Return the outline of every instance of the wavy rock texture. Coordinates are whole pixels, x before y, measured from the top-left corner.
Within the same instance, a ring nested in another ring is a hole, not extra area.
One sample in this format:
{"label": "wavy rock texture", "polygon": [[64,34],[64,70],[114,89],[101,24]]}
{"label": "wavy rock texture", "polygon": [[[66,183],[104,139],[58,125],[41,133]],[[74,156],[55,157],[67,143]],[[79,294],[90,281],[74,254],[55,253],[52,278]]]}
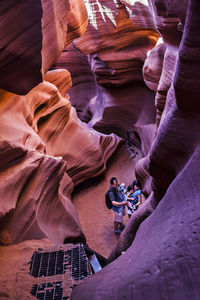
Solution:
{"label": "wavy rock texture", "polygon": [[19,94],[25,94],[41,81],[43,75],[56,60],[64,47],[81,34],[83,33],[87,25],[87,13],[83,0],[74,1],[72,0],[63,0],[59,1],[53,0],[48,1],[42,0],[38,1],[30,0],[21,2],[14,0],[8,0],[2,4],[0,9],[1,17],[1,26],[0,24],[1,40],[0,71],[1,83],[0,88],[4,89],[11,92]]}
{"label": "wavy rock texture", "polygon": [[[39,239],[47,236],[54,242],[61,243],[70,236],[70,238],[85,240],[80,227],[78,217],[69,197],[73,187],[73,182],[66,173],[66,163],[62,157],[54,157],[46,155],[46,147],[36,132],[28,123],[30,123],[30,116],[27,112],[27,108],[31,109],[26,102],[26,98],[10,94],[4,92],[1,96],[1,153],[1,171],[0,175],[1,193],[1,211],[0,213],[1,243],[6,244],[11,244],[30,239]],[[29,116],[27,121],[26,116]],[[64,191],[63,184],[66,190]]]}
{"label": "wavy rock texture", "polygon": [[[91,72],[93,66],[90,56],[88,57],[77,50],[76,43],[65,48],[60,57],[52,68],[65,68],[69,70],[72,75],[73,86],[69,92],[70,96],[70,101],[77,111],[80,118],[95,129],[106,134],[114,133],[126,140],[126,147],[130,153],[129,157],[130,161],[129,165],[132,165],[134,169],[136,164],[132,160],[136,155],[136,149],[143,156],[147,155],[155,132],[155,111],[153,103],[155,94],[145,87],[143,83],[139,84],[135,82],[131,86],[112,88],[103,88],[98,85],[94,76]],[[91,197],[90,192],[86,198],[84,193],[80,195],[80,199],[76,200],[77,195],[73,201],[79,213],[83,228],[90,245],[97,247],[93,239],[98,236],[101,241],[104,241],[107,246],[110,245],[107,241],[107,237],[102,236],[104,230],[101,221],[98,225],[98,230],[95,231],[95,234],[91,228],[93,223],[86,220],[85,215],[99,218],[97,213],[102,214],[97,208],[93,211],[93,204],[87,205]],[[132,172],[120,174],[119,170],[121,166],[115,169],[115,174],[122,178],[121,180],[125,181],[130,185],[133,176]],[[138,19],[143,25],[148,23],[150,15],[140,12]],[[99,191],[99,196],[95,196],[95,202],[97,207],[102,207],[102,199],[104,196]],[[100,241],[97,249],[103,250],[102,254],[107,255],[108,251]],[[151,189],[149,183],[144,189],[145,196],[149,195]],[[103,187],[104,183],[101,181],[101,188],[105,190],[108,186]],[[128,138],[129,131],[134,137]],[[121,55],[126,57],[125,50]],[[105,218],[106,224],[111,223]],[[109,240],[114,241],[112,235]],[[140,70],[140,77],[142,74],[142,70]],[[84,206],[81,201],[85,202]],[[87,209],[91,210],[88,213]]]}
{"label": "wavy rock texture", "polygon": [[[155,128],[152,127],[155,121],[155,110],[153,105],[155,94],[151,91],[142,83],[134,82],[129,86],[121,86],[114,88],[103,88],[97,84],[96,77],[91,71],[91,66],[88,61],[87,56],[82,54],[74,45],[70,45],[63,51],[60,57],[53,67],[54,69],[63,68],[69,70],[72,75],[73,86],[69,92],[71,104],[75,107],[78,115],[81,120],[88,123],[89,126],[100,132],[108,134],[114,133],[120,137],[127,138],[128,131],[137,131],[137,127],[146,128],[142,126],[150,125],[152,138],[155,134]],[[140,134],[142,137],[142,130],[139,129]],[[142,139],[145,145],[146,140]]]}
{"label": "wavy rock texture", "polygon": [[[71,78],[69,72],[62,70],[56,70],[46,73],[45,78],[53,83],[45,81],[37,86],[26,95],[21,97],[7,93],[2,93],[1,106],[1,170],[1,197],[4,201],[1,206],[1,221],[2,243],[7,239],[9,243],[14,243],[29,239],[37,239],[47,237],[58,244],[68,240],[84,240],[76,212],[70,201],[70,196],[74,186],[85,178],[95,176],[103,172],[107,161],[117,147],[119,140],[115,135],[105,136],[90,129],[79,120],[65,93],[71,86]],[[21,220],[16,228],[16,220]]]}
{"label": "wavy rock texture", "polygon": [[90,62],[99,84],[103,86],[118,86],[134,80],[143,80],[141,70],[148,51],[156,44],[159,35],[155,28],[153,18],[147,5],[140,2],[133,1],[132,5],[129,1],[107,1],[103,0],[99,1],[93,0],[88,0],[86,4],[89,16],[89,24],[85,33],[82,37],[78,38],[75,42],[76,47],[80,49],[83,54],[95,54],[90,56]]}
{"label": "wavy rock texture", "polygon": [[43,72],[46,72],[56,60],[64,48],[69,44],[76,38],[80,36],[85,31],[88,21],[88,17],[84,2],[83,0],[74,1],[72,0],[66,0],[58,1],[54,0],[48,1],[42,0],[43,13],[42,22],[43,43],[42,48],[42,55],[43,59],[42,64],[42,68]]}
{"label": "wavy rock texture", "polygon": [[[52,84],[47,82],[43,82],[31,91],[27,96],[28,101],[35,104],[38,99],[40,100],[40,106],[35,109],[36,114],[34,114],[34,118],[36,117],[38,125],[38,134],[44,142],[46,146],[46,150],[47,154],[57,157],[60,156],[67,162],[67,173],[76,185],[84,179],[101,174],[106,166],[106,162],[116,148],[120,140],[116,135],[103,135],[93,130],[87,125],[83,123],[78,119],[74,108],[70,104],[69,100],[65,97],[62,97],[58,89]],[[49,74],[54,73],[57,77],[57,70],[47,73],[48,80],[50,80]],[[51,103],[49,111],[47,103],[44,111],[44,105],[47,101]],[[51,80],[55,83],[52,76]]]}
{"label": "wavy rock texture", "polygon": [[[112,132],[124,138],[127,138],[127,133],[130,131],[136,131],[137,133],[137,128],[145,125],[149,125],[152,129],[152,137],[154,134],[154,129],[151,125],[154,123],[155,117],[155,111],[153,106],[152,108],[154,94],[149,91],[144,85],[136,84],[129,87],[123,88],[115,88],[117,89],[110,88],[102,91],[104,108],[102,116],[100,115],[101,111],[100,109],[96,115],[89,123],[93,128],[97,130],[108,134]],[[96,101],[90,103],[89,109],[94,112],[96,106],[97,98]],[[140,132],[142,136],[142,129]]]}
{"label": "wavy rock texture", "polygon": [[[199,242],[200,222],[199,214],[200,176],[199,166],[200,150],[200,106],[199,102],[200,88],[200,41],[198,31],[200,24],[200,3],[196,0],[185,1],[151,0],[148,8],[145,1],[124,0],[120,1],[86,0],[90,22],[85,34],[71,45],[65,49],[58,63],[68,70],[54,70],[43,74],[44,81],[38,84],[41,80],[41,67],[48,69],[68,42],[83,31],[87,21],[83,1],[51,1],[18,3],[10,0],[2,5],[3,29],[6,38],[2,40],[2,73],[6,77],[1,80],[5,89],[23,94],[32,89],[25,97],[1,91],[0,112],[0,243],[8,247],[0,246],[1,284],[0,297],[16,299],[16,286],[20,275],[17,271],[23,255],[27,257],[41,244],[85,241],[84,232],[90,242],[106,252],[110,246],[114,246],[109,256],[112,261],[106,268],[85,280],[73,290],[72,299],[179,299],[184,300],[200,298],[199,278],[200,266]],[[132,181],[134,168],[143,185],[147,200],[129,220],[115,247],[111,224],[113,220],[110,212],[103,210],[104,192],[109,177],[117,175],[121,182],[124,176],[126,185]],[[13,16],[18,20],[15,30],[7,30],[6,21],[10,23]],[[155,45],[159,36],[158,30],[164,42],[147,55],[148,51]],[[153,106],[155,91],[157,112],[157,133],[155,134],[155,110]],[[21,285],[17,292],[18,298],[27,300],[27,294],[21,294]],[[137,148],[139,153],[136,157],[137,165],[130,153]],[[71,204],[71,193],[75,187],[74,199],[75,207]],[[82,118],[87,124],[78,119],[73,103]],[[119,137],[126,138],[127,152]],[[117,133],[108,136],[95,131],[92,127],[104,133]],[[135,80],[143,81],[142,69],[147,87]],[[89,237],[91,223],[94,236]],[[71,101],[67,94],[72,86]],[[105,176],[106,164],[109,158],[108,171]],[[107,249],[103,248],[103,242],[107,243]],[[91,177],[102,176],[95,178],[92,185]],[[90,180],[83,182],[82,189],[80,183],[86,179]],[[5,262],[10,256],[12,261]]]}
{"label": "wavy rock texture", "polygon": [[51,69],[65,69],[69,71],[71,75],[71,78],[73,83],[72,87],[68,92],[72,106],[76,108],[76,111],[81,120],[88,122],[91,118],[91,114],[87,112],[87,105],[98,93],[99,88],[96,82],[96,79],[94,75],[91,70],[90,64],[89,64],[87,55],[83,55],[75,46],[73,42],[70,45],[65,48],[56,62]]}
{"label": "wavy rock texture", "polygon": [[[148,169],[152,177],[152,193],[145,203],[130,220],[117,245],[110,255],[110,259],[115,259],[128,248],[126,252],[99,273],[79,285],[73,292],[72,299],[79,299],[80,295],[84,299],[107,299],[111,298],[138,299],[198,299],[200,294],[198,275],[200,270],[199,239],[200,226],[199,209],[199,199],[200,189],[199,178],[200,174],[198,165],[200,154],[199,132],[200,128],[199,118],[200,114],[199,97],[199,83],[200,79],[198,70],[200,65],[199,45],[199,36],[196,29],[200,24],[200,5],[198,1],[191,0],[187,10],[187,2],[181,9],[178,1],[155,1],[156,12],[164,18],[173,13],[174,18],[179,18],[184,25],[184,29],[175,67],[175,72],[171,78],[172,82],[167,93],[166,102],[160,123],[157,136],[150,151]],[[184,14],[188,14],[185,22]],[[83,290],[87,292],[83,296]]]}
{"label": "wavy rock texture", "polygon": [[[180,7],[176,0],[172,5],[171,1],[164,1],[151,1],[151,4],[156,12],[155,16],[155,20],[156,26],[159,31],[162,35],[164,43],[155,48],[150,52],[149,56],[146,61],[143,69],[144,79],[147,86],[157,92],[155,99],[155,103],[157,110],[157,114],[156,121],[157,127],[159,126],[161,117],[165,107],[166,100],[167,94],[171,85],[174,75],[176,69],[176,65],[178,57],[179,46],[181,39],[185,21],[185,17],[188,0],[184,1],[182,6]],[[168,106],[169,104],[169,98],[168,100]]]}
{"label": "wavy rock texture", "polygon": [[156,46],[149,52],[144,64],[143,69],[143,76],[145,84],[152,90],[156,92],[158,88],[159,83],[163,68],[163,61],[165,53],[166,47],[164,43],[162,43]]}

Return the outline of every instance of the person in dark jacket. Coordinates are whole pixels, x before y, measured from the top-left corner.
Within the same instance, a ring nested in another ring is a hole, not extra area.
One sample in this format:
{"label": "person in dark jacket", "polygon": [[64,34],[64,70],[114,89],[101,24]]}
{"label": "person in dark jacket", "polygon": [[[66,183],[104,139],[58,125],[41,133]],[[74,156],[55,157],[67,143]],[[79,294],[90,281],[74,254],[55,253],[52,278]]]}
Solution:
{"label": "person in dark jacket", "polygon": [[112,210],[113,210],[115,215],[114,224],[115,234],[120,234],[122,231],[124,227],[123,222],[123,215],[124,207],[127,203],[127,201],[125,201],[125,198],[121,197],[120,193],[119,195],[118,185],[118,181],[116,177],[112,177],[110,180],[109,196],[111,201],[113,205]]}

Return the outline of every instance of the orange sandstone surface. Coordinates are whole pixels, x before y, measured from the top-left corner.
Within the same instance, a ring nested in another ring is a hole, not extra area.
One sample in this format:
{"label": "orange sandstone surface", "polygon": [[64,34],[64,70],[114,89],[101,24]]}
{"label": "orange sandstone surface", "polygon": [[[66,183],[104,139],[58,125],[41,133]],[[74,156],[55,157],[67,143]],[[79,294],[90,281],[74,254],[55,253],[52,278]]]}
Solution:
{"label": "orange sandstone surface", "polygon": [[[83,243],[111,260],[110,264],[96,274],[89,277],[72,290],[71,300],[102,299],[167,299],[196,300],[200,298],[199,280],[200,264],[199,214],[200,176],[199,166],[200,150],[200,110],[199,91],[200,43],[198,30],[200,23],[200,3],[196,0],[183,0],[181,6],[179,0],[108,0],[58,0],[22,1],[8,0],[0,5],[1,20],[0,79],[0,274],[0,299],[36,299],[29,293],[34,281],[29,275],[30,267],[28,263],[35,249],[67,243]],[[120,183],[131,184],[136,177],[141,181],[144,195],[143,203],[130,219],[123,217],[126,227],[120,236],[115,236],[113,226],[114,214],[105,207],[105,195],[111,176],[116,176]]]}

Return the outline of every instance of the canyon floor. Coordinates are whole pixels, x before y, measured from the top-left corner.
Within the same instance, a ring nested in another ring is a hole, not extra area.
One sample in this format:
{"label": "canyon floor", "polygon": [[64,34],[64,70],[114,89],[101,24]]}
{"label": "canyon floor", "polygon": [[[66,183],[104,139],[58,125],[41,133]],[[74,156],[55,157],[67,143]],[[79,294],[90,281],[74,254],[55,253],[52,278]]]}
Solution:
{"label": "canyon floor", "polygon": [[[88,180],[76,187],[72,196],[72,201],[76,208],[79,215],[80,222],[87,240],[88,246],[103,256],[107,258],[119,238],[114,233],[114,229],[113,225],[114,217],[113,211],[108,209],[105,204],[105,194],[109,186],[109,181],[112,176],[118,177],[119,183],[125,182],[126,186],[132,183],[135,178],[134,175],[135,164],[141,157],[137,148],[138,154],[134,157],[127,149],[123,147],[115,153],[115,154],[109,161],[107,170],[103,175],[93,179]],[[124,218],[124,224],[127,224],[128,220],[127,213]]]}

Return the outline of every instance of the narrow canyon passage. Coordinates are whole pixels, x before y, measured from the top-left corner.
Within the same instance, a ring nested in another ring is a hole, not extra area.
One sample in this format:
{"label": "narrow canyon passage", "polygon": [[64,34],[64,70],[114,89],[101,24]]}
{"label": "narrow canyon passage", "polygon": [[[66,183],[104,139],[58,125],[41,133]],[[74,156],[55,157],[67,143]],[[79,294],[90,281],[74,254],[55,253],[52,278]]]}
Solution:
{"label": "narrow canyon passage", "polygon": [[[108,209],[105,205],[105,194],[109,186],[110,177],[116,176],[121,184],[123,181],[127,186],[131,184],[135,178],[135,167],[137,162],[148,154],[154,136],[155,128],[155,120],[156,116],[154,104],[154,93],[141,83],[132,83],[124,87],[116,88],[99,88],[98,91],[102,103],[96,102],[96,106],[104,105],[104,112],[101,118],[96,122],[95,118],[91,120],[88,124],[93,125],[94,129],[105,134],[115,133],[126,140],[127,132],[137,132],[141,140],[135,140],[136,144],[130,146],[138,153],[135,155],[126,147],[125,143],[117,149],[112,157],[107,164],[106,171],[98,177],[87,180],[75,187],[72,197],[72,202],[75,206],[78,213],[81,225],[89,247],[107,258],[119,237],[114,234],[114,229],[113,225],[114,217],[113,211]],[[82,87],[82,96],[86,95],[87,85]],[[127,225],[128,219],[127,213],[123,222]],[[76,96],[78,88],[74,87],[73,92]],[[71,102],[73,102],[73,93],[71,96]],[[78,104],[76,104],[76,109],[79,110]]]}
{"label": "narrow canyon passage", "polygon": [[[32,299],[53,300],[200,300],[199,276],[200,272],[200,133],[200,0],[132,0],[8,0],[1,1],[0,10],[1,19],[0,80],[0,300],[23,300]],[[135,178],[141,182],[144,196],[143,203],[130,219],[124,217],[125,229],[117,237],[114,232],[114,213],[105,206],[105,194],[109,186],[111,177],[117,177],[119,183],[131,184]],[[90,268],[91,251],[87,246],[109,260],[102,258],[105,263],[100,271]]]}
{"label": "narrow canyon passage", "polygon": [[[121,184],[123,181],[127,186],[132,183],[135,178],[134,174],[135,164],[141,157],[140,150],[136,148],[137,154],[135,158],[124,147],[115,153],[108,163],[108,166],[105,174],[97,178],[86,181],[76,187],[72,197],[72,201],[76,208],[79,216],[81,225],[89,246],[91,248],[103,256],[108,257],[113,247],[119,238],[114,233],[114,225],[113,227],[114,216],[113,211],[108,209],[105,204],[105,193],[109,186],[109,181],[112,176],[116,176]],[[128,220],[127,213],[124,219],[124,224],[127,224]]]}

